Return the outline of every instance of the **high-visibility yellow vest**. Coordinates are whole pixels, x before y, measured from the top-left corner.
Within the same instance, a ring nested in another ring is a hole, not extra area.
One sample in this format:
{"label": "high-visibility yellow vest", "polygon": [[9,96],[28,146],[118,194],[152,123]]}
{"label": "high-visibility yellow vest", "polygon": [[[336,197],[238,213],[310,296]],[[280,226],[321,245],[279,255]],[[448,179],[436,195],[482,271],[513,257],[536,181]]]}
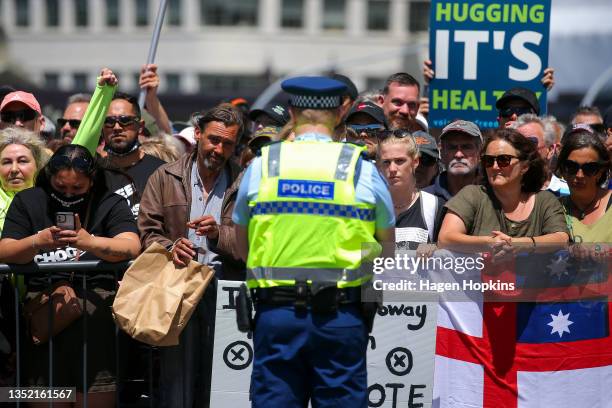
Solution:
{"label": "high-visibility yellow vest", "polygon": [[337,282],[338,287],[358,287],[371,278],[371,274],[361,270],[360,265],[365,252],[368,257],[380,253],[381,248],[375,239],[375,204],[357,202],[354,181],[356,164],[363,149],[350,144],[309,141],[298,141],[273,144],[262,149],[262,174],[257,199],[248,203],[251,216],[248,227],[249,253],[247,264],[247,284],[250,288],[294,285],[296,280],[311,282]]}

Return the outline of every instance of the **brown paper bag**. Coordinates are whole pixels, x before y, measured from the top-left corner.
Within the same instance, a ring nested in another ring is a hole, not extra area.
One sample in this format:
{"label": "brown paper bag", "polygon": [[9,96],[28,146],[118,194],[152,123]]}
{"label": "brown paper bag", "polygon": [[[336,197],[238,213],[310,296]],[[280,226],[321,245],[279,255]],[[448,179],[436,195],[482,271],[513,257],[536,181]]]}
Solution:
{"label": "brown paper bag", "polygon": [[113,316],[118,326],[136,340],[155,346],[169,346],[178,345],[180,335],[214,275],[214,271],[207,266],[191,261],[187,267],[177,268],[172,261],[172,255],[161,245],[153,242],[134,262],[126,272],[121,283],[113,304]]}

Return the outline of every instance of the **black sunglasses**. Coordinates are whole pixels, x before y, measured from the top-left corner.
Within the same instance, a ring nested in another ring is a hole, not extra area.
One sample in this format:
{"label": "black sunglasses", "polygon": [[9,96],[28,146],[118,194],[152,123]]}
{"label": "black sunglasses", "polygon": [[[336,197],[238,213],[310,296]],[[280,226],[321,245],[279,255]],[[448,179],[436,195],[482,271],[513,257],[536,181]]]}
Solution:
{"label": "black sunglasses", "polygon": [[421,154],[419,162],[419,164],[425,167],[430,167],[436,164],[437,163],[437,159],[427,154]]}
{"label": "black sunglasses", "polygon": [[82,157],[78,157],[70,158],[66,156],[62,155],[58,155],[51,158],[48,164],[51,170],[56,171],[62,169],[74,169],[87,174],[91,173],[93,169],[93,162],[89,160]]}
{"label": "black sunglasses", "polygon": [[586,177],[592,177],[603,168],[604,164],[600,162],[589,162],[581,164],[571,160],[565,160],[560,166],[563,173],[570,176],[575,176],[580,169]]}
{"label": "black sunglasses", "polygon": [[505,154],[495,156],[489,155],[483,155],[481,159],[482,163],[483,163],[484,167],[489,168],[493,166],[496,161],[499,168],[504,168],[510,165],[513,158],[519,158],[513,155]]}
{"label": "black sunglasses", "polygon": [[60,118],[58,120],[57,118],[57,123],[58,127],[62,128],[63,127],[68,123],[71,129],[78,129],[81,123],[81,120],[74,119],[70,119]]}
{"label": "black sunglasses", "polygon": [[604,124],[591,124],[589,125],[588,125],[593,131],[599,134],[605,134],[606,132],[606,126],[605,128]]}
{"label": "black sunglasses", "polygon": [[408,130],[404,129],[397,129],[393,130],[383,130],[379,132],[378,137],[381,141],[389,137],[393,137],[403,139],[401,138],[413,137],[412,133]]}
{"label": "black sunglasses", "polygon": [[2,122],[15,124],[14,123],[18,120],[23,123],[24,122],[30,121],[36,118],[37,112],[33,110],[29,109],[24,110],[16,111],[9,111],[0,113],[0,119]]}
{"label": "black sunglasses", "polygon": [[384,126],[376,124],[363,125],[349,124],[348,123],[347,127],[353,130],[358,136],[362,133],[365,133],[367,137],[374,137],[378,138],[380,133],[385,131]]}
{"label": "black sunglasses", "polygon": [[499,110],[500,117],[508,118],[515,114],[518,116],[523,115],[521,114],[535,113],[531,108],[527,107],[507,107]]}
{"label": "black sunglasses", "polygon": [[139,118],[135,116],[120,115],[118,116],[109,116],[105,118],[104,123],[104,127],[110,128],[114,127],[116,123],[123,127],[128,126],[138,121]]}

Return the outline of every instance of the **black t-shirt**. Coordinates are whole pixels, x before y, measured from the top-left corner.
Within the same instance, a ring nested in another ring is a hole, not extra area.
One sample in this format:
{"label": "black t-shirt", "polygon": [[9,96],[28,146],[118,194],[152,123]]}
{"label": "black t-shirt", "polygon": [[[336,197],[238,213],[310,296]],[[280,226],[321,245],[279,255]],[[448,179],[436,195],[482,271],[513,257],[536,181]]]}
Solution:
{"label": "black t-shirt", "polygon": [[[419,243],[430,243],[427,225],[421,206],[422,197],[419,197],[409,209],[399,214],[396,218],[396,224],[395,228],[396,238],[396,247],[399,249],[405,249],[416,250]],[[437,207],[435,212],[433,241],[436,242],[445,211],[445,200],[437,196]]]}
{"label": "black t-shirt", "polygon": [[[139,202],[150,175],[160,166],[166,162],[156,157],[146,154],[145,153],[144,157],[133,166],[123,170],[127,174],[133,179],[130,180],[119,172],[108,171],[106,179],[109,190],[123,197],[127,200],[135,219],[137,218],[139,210]],[[138,193],[134,194],[134,187]]]}
{"label": "black t-shirt", "polygon": [[[55,225],[55,211],[47,193],[41,187],[34,187],[20,192],[15,196],[8,210],[1,238],[23,239],[49,227]],[[91,202],[91,212],[86,229],[92,235],[103,237],[113,237],[121,233],[128,232],[138,233],[135,221],[125,199],[117,194],[108,193],[98,202]],[[76,253],[76,248],[64,248],[50,251],[40,250],[33,260],[37,263],[69,261],[74,260]],[[114,282],[114,275],[102,272],[97,273],[88,272],[88,283],[98,287],[107,287],[109,282]],[[32,277],[25,277],[31,290],[38,290],[46,286],[46,277]],[[52,279],[67,279],[72,274],[67,273],[53,273]],[[92,254],[85,252],[80,255],[80,260],[98,260]],[[84,208],[83,213],[79,212],[80,219],[84,221],[86,217]]]}

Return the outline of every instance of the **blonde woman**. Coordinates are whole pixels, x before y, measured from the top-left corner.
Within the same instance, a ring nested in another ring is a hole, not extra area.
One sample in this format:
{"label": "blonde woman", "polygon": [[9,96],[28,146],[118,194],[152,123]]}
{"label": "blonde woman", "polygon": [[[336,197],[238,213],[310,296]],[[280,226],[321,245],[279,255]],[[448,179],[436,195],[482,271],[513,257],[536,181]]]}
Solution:
{"label": "blonde woman", "polygon": [[396,247],[406,249],[417,249],[419,244],[435,242],[444,211],[444,202],[438,197],[420,190],[416,186],[415,170],[419,164],[418,149],[414,139],[409,133],[400,133],[396,132],[379,143],[377,155],[377,166],[388,182],[393,202],[396,219]]}

